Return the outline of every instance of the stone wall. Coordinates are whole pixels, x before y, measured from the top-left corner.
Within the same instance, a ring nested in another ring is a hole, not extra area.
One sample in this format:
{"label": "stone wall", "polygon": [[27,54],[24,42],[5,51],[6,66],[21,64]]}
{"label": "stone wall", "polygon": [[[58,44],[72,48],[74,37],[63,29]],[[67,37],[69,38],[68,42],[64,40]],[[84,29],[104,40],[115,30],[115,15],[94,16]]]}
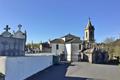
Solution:
{"label": "stone wall", "polygon": [[24,47],[25,44],[25,41],[26,40],[17,38],[9,37],[4,37],[0,36],[0,56],[24,56],[25,54],[24,49],[25,45]]}

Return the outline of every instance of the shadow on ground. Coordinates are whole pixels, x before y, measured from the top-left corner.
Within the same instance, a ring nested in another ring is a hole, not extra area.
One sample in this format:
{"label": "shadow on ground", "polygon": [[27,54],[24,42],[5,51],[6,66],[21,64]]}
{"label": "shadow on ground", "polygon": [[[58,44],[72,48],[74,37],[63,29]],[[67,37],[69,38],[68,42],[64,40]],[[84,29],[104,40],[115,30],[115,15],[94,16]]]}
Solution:
{"label": "shadow on ground", "polygon": [[120,64],[120,62],[117,60],[110,60],[106,63],[95,63],[95,64],[108,65],[116,65],[116,66]]}
{"label": "shadow on ground", "polygon": [[88,78],[76,77],[67,77],[65,76],[67,71],[67,69],[69,65],[68,63],[61,63],[63,64],[54,65],[44,70],[37,73],[26,79],[24,80],[95,80],[93,79]]}

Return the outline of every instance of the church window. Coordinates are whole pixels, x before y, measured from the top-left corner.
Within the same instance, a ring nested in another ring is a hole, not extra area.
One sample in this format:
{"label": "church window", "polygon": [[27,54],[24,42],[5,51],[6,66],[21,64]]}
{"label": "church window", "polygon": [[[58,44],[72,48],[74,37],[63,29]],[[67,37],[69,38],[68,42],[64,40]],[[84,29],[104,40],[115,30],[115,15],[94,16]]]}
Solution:
{"label": "church window", "polygon": [[87,37],[87,31],[86,33],[86,39]]}
{"label": "church window", "polygon": [[81,44],[79,44],[79,50],[81,50]]}
{"label": "church window", "polygon": [[91,30],[91,35],[93,35],[93,32]]}
{"label": "church window", "polygon": [[59,45],[57,43],[56,47],[57,51],[59,49]]}
{"label": "church window", "polygon": [[91,30],[90,35],[90,36],[92,40],[94,35],[92,31]]}

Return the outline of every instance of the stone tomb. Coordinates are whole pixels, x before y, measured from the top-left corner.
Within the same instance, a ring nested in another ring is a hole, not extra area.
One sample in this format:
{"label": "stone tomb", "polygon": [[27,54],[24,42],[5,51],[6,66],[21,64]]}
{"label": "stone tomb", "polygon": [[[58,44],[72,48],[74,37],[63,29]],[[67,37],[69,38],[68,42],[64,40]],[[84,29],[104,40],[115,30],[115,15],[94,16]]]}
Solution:
{"label": "stone tomb", "polygon": [[24,34],[21,30],[22,25],[18,25],[18,29],[19,27],[18,31],[14,32],[13,34],[9,32],[10,27],[9,29],[8,25],[7,24],[5,29],[4,27],[5,30],[2,34],[1,32],[0,39],[0,56],[24,56],[25,54],[24,50],[25,46],[26,38],[26,31]]}

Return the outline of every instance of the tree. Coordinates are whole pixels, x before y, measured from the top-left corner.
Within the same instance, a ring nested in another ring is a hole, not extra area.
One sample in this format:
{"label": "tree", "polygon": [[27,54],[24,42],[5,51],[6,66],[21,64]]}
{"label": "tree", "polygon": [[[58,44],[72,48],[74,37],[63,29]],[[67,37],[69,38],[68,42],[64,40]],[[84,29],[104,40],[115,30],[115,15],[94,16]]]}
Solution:
{"label": "tree", "polygon": [[105,39],[104,42],[104,43],[109,44],[107,43],[111,43],[115,41],[115,38],[113,37],[109,37]]}
{"label": "tree", "polygon": [[119,56],[120,58],[120,46],[116,46],[114,47],[115,51],[115,56]]}

